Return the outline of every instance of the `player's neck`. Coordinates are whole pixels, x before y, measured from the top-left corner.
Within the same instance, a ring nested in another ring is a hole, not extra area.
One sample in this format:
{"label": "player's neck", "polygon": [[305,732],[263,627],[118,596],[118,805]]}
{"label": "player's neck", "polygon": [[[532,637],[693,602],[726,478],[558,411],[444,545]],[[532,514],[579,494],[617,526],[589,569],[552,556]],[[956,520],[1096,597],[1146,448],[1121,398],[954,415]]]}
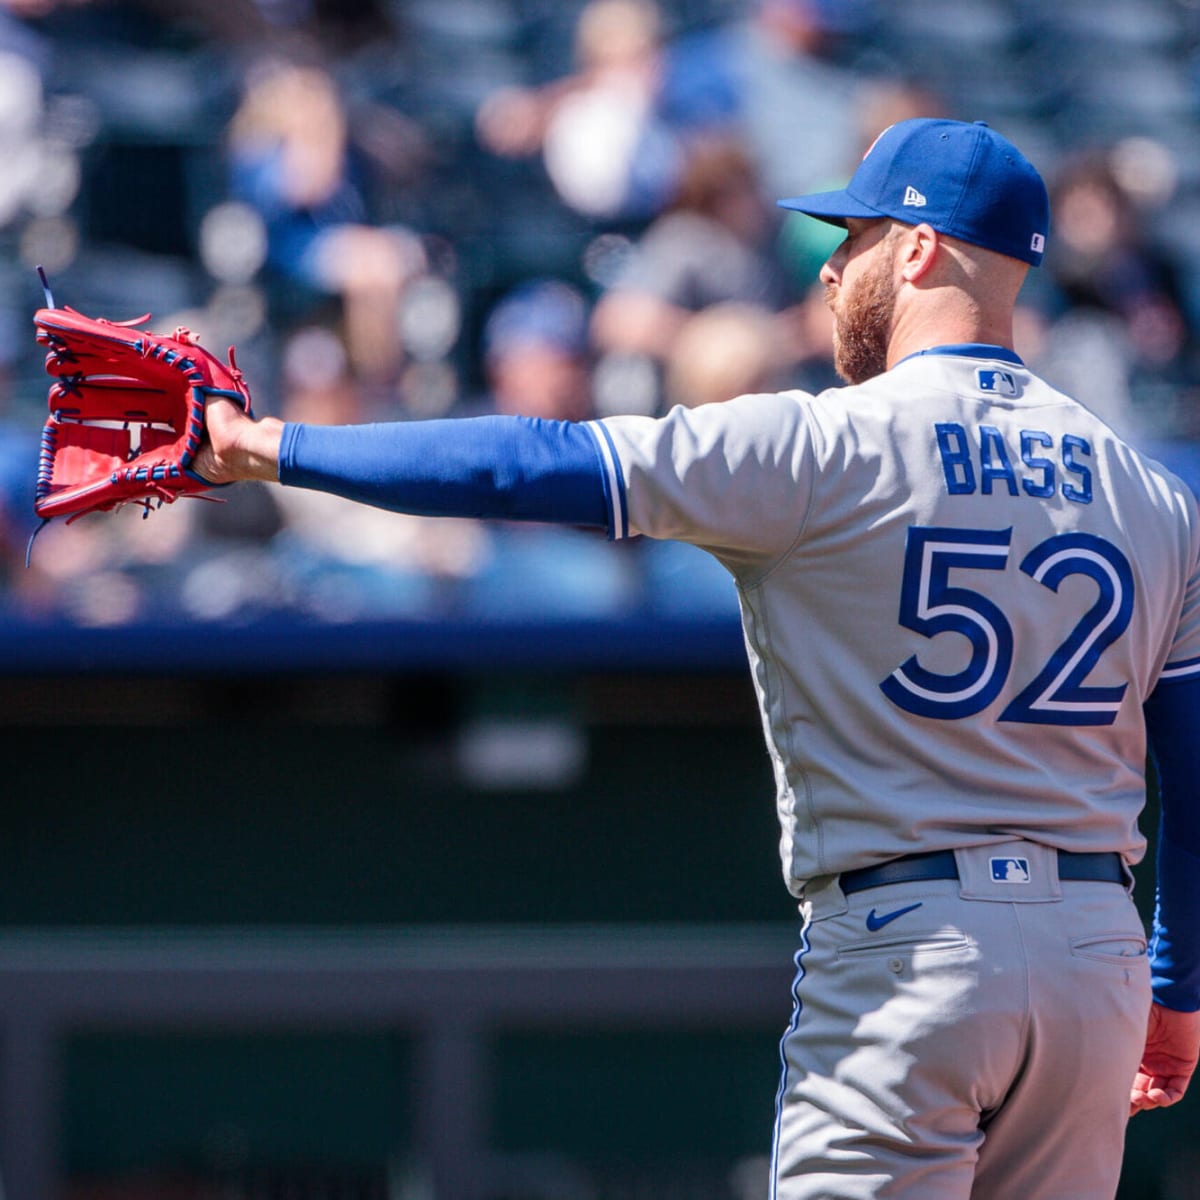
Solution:
{"label": "player's neck", "polygon": [[887,362],[889,368],[908,356],[942,345],[977,344],[999,346],[1014,350],[1012,312],[991,312],[973,308],[929,313],[914,312],[907,315],[899,315],[889,341]]}

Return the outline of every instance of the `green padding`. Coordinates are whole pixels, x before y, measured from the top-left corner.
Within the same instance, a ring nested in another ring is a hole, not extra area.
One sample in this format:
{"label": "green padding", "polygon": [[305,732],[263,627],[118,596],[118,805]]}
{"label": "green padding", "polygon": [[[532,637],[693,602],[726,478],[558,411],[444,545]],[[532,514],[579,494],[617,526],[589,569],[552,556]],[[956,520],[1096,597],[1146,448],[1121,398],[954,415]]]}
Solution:
{"label": "green padding", "polygon": [[455,774],[451,745],[406,743],[402,734],[379,728],[262,727],[221,727],[218,739],[198,747],[213,731],[178,729],[5,730],[0,736],[6,769],[4,802],[0,803],[0,926],[389,925],[455,922],[739,921],[784,920],[795,913],[780,878],[772,785],[760,729],[588,729],[586,771],[569,790],[490,792],[470,789]]}
{"label": "green padding", "polygon": [[494,1100],[491,1119],[496,1145],[506,1150],[563,1153],[582,1161],[599,1163],[614,1159],[652,1163],[679,1158],[720,1162],[769,1153],[779,1066],[778,1039],[786,1014],[782,1014],[779,1029],[687,1032],[649,1031],[508,1035],[497,1041],[494,1058]]}
{"label": "green padding", "polygon": [[212,1178],[259,1167],[304,1164],[375,1166],[404,1151],[410,1135],[408,1043],[396,1036],[339,1034],[215,1034],[207,1035],[99,1034],[71,1037],[65,1048],[64,1148],[66,1168],[76,1176],[170,1168]]}

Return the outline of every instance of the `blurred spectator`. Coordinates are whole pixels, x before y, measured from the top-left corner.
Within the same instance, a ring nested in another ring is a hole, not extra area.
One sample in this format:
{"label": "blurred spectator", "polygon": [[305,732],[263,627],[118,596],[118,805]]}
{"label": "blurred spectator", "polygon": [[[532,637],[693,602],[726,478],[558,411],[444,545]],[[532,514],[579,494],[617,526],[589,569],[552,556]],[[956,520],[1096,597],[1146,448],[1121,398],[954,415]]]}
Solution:
{"label": "blurred spectator", "polygon": [[261,42],[268,29],[267,12],[276,6],[269,0],[223,0],[218,4],[203,0],[0,0],[0,7],[25,20],[33,21],[70,15],[72,10],[95,9],[95,16],[79,28],[93,34],[103,30],[128,32],[130,26],[123,18],[128,14],[132,20],[152,27],[151,37],[159,37],[163,41],[177,40],[180,33],[184,32],[231,45]]}
{"label": "blurred spectator", "polygon": [[1108,158],[1100,154],[1075,163],[1062,172],[1055,186],[1056,237],[1050,248],[1050,271],[1066,307],[1094,309],[1119,315],[1126,322],[1136,364],[1155,369],[1173,362],[1184,348],[1187,332],[1182,303],[1182,294],[1174,264],[1150,245],[1145,237],[1141,216],[1117,177]]}
{"label": "blurred spectator", "polygon": [[592,329],[599,348],[665,356],[686,316],[717,302],[736,301],[778,310],[792,299],[786,280],[772,252],[777,221],[775,211],[764,203],[756,169],[743,145],[733,137],[701,141],[693,147],[669,210],[653,222],[638,242],[629,263],[599,304]]}
{"label": "blurred spectator", "polygon": [[[178,600],[185,560],[194,553],[195,518],[203,501],[182,500],[144,520],[141,506],[126,506],[112,513],[92,513],[76,521],[55,521],[43,527],[31,549],[29,570],[14,570],[12,600],[22,615],[57,618],[85,627],[117,626],[139,620],[169,622],[183,617]],[[31,516],[28,532],[36,525]]]}
{"label": "blurred spectator", "polygon": [[[640,604],[641,590],[634,557],[593,532],[558,526],[514,522],[488,525],[489,552],[477,575],[466,581],[462,593],[468,612],[488,617],[528,614],[531,597],[536,596],[537,610],[542,617],[596,617],[625,615]],[[586,301],[574,287],[553,279],[532,279],[517,286],[498,302],[484,326],[482,352],[488,389],[486,409],[497,414],[569,421],[585,420],[593,415],[587,335],[588,313]]]}
{"label": "blurred spectator", "polygon": [[478,110],[476,126],[480,144],[498,155],[525,158],[540,153],[557,194],[568,206],[587,217],[604,220],[648,218],[659,211],[673,187],[677,154],[674,138],[657,115],[657,100],[662,71],[661,14],[653,0],[590,0],[580,12],[575,33],[575,72],[540,88],[505,88],[491,95]]}
{"label": "blurred spectator", "polygon": [[[473,521],[438,521],[371,508],[332,495],[300,488],[278,490],[285,526],[272,548],[273,564],[290,603],[304,613],[337,622],[369,617],[428,616],[446,607],[450,585],[475,573],[487,551],[487,532]],[[293,331],[283,352],[284,396],[282,419],[313,424],[356,424],[367,419],[361,386],[354,378],[345,345],[333,329],[312,325]]]}
{"label": "blurred spectator", "polygon": [[1153,431],[1160,415],[1153,411],[1157,386],[1166,383],[1172,393],[1192,375],[1191,347],[1182,292],[1173,262],[1154,248],[1144,234],[1142,215],[1119,181],[1108,154],[1099,151],[1067,163],[1053,186],[1054,235],[1049,243],[1046,263],[1053,292],[1043,303],[1047,318],[1036,353],[1039,366],[1051,382],[1077,395],[1129,438]]}
{"label": "blurred spectator", "polygon": [[[386,0],[239,0],[257,10],[262,23],[271,29],[303,34],[314,40],[333,56],[351,54],[363,47],[393,39],[397,34],[396,20],[397,6],[389,5]],[[184,0],[189,4],[204,8],[219,8],[203,0]],[[155,3],[174,4],[181,0],[154,0]]]}
{"label": "blurred spectator", "polygon": [[267,228],[269,263],[287,280],[340,299],[351,366],[364,379],[384,381],[395,379],[402,359],[397,327],[400,300],[405,287],[426,268],[424,250],[416,234],[402,227],[377,228],[370,223],[363,163],[351,151],[346,110],[334,78],[322,67],[275,60],[260,64],[250,73],[243,101],[229,128],[233,194],[258,210]]}
{"label": "blurred spectator", "polygon": [[843,48],[871,26],[870,0],[758,0],[750,17],[668,38],[663,28],[663,11],[651,0],[591,0],[581,11],[576,30],[576,72],[539,88],[507,88],[492,95],[478,111],[477,130],[481,144],[496,154],[517,157],[540,153],[559,196],[576,211],[596,220],[645,221],[655,216],[671,198],[692,138],[713,132],[739,134],[762,166],[765,189],[783,197],[843,175],[845,146],[854,142],[854,100],[862,75],[840,60]]}
{"label": "blurred spectator", "polygon": [[52,54],[52,49],[47,40],[32,22],[49,15],[63,0],[0,0],[0,50],[18,56],[34,66],[44,76],[49,67]]}
{"label": "blurred spectator", "polygon": [[[743,146],[734,137],[704,138],[693,145],[671,209],[655,220],[636,243],[628,262],[598,302],[592,322],[592,339],[598,350],[608,355],[641,356],[662,364],[673,356],[676,342],[691,316],[713,305],[727,303],[755,306],[765,314],[781,313],[795,299],[773,245],[778,223],[775,210],[764,203],[756,170]],[[782,359],[791,351],[792,325],[782,320],[774,335]]]}
{"label": "blurred spectator", "polygon": [[778,199],[842,182],[854,164],[845,162],[846,147],[856,144],[856,97],[868,73],[855,63],[855,51],[865,49],[874,14],[871,0],[754,0],[751,14],[713,29],[681,36],[670,46],[668,71],[659,107],[670,128],[700,130],[722,128],[739,132],[757,162],[766,193]]}
{"label": "blurred spectator", "polygon": [[666,405],[693,407],[724,401],[743,394],[776,391],[785,385],[785,362],[788,357],[781,350],[777,327],[770,314],[761,308],[737,303],[722,303],[711,306],[689,318],[680,331],[667,364],[665,390]]}
{"label": "blurred spectator", "polygon": [[[213,39],[230,45],[251,44],[260,41],[265,35],[267,28],[261,4],[254,0],[223,0],[218,5],[204,0],[125,0],[128,4],[159,21],[166,27],[187,28],[205,39]],[[96,0],[83,0],[85,4]],[[80,0],[67,0],[76,3]]]}
{"label": "blurred spectator", "polygon": [[489,405],[496,413],[575,421],[585,420],[592,415],[587,334],[587,304],[577,289],[556,280],[541,279],[520,284],[495,307],[485,325],[483,340],[484,365],[489,389]]}

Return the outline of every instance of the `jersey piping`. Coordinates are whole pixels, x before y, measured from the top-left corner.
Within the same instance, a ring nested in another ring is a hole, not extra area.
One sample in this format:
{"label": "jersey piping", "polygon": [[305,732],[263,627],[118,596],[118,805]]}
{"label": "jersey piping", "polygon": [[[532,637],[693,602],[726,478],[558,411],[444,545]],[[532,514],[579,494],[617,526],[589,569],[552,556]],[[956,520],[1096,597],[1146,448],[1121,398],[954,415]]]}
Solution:
{"label": "jersey piping", "polygon": [[610,434],[601,421],[586,422],[584,427],[590,431],[595,439],[600,456],[605,484],[606,497],[609,508],[609,535],[612,540],[623,540],[629,538],[629,527],[623,470]]}
{"label": "jersey piping", "polygon": [[1159,680],[1165,682],[1200,676],[1200,656],[1173,664],[1165,665],[1159,675]]}

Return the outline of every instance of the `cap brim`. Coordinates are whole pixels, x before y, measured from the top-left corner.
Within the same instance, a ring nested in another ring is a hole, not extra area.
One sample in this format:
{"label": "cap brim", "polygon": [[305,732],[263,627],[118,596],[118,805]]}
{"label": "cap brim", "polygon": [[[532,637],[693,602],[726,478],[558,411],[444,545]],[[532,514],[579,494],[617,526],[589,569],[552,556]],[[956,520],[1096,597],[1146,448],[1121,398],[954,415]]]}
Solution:
{"label": "cap brim", "polygon": [[841,226],[847,218],[874,219],[883,215],[878,211],[854,199],[845,189],[778,200],[777,206],[799,212]]}

